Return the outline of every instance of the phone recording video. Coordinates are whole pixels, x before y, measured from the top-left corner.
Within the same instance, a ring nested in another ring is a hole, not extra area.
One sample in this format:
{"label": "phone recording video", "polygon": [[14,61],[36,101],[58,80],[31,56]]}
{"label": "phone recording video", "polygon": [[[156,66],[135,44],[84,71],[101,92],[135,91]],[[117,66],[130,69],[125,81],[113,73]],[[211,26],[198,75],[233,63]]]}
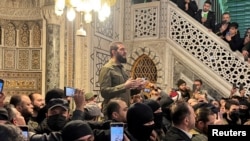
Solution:
{"label": "phone recording video", "polygon": [[123,141],[124,133],[124,124],[120,122],[111,122],[110,127],[111,141]]}
{"label": "phone recording video", "polygon": [[74,96],[75,92],[75,88],[71,87],[64,87],[64,91],[65,95],[70,97]]}
{"label": "phone recording video", "polygon": [[2,79],[0,79],[0,93],[2,93],[4,85],[4,80]]}
{"label": "phone recording video", "polygon": [[22,131],[22,134],[25,139],[25,141],[29,141],[29,131],[27,126],[19,126]]}
{"label": "phone recording video", "polygon": [[151,90],[148,88],[144,88],[144,92],[150,93]]}

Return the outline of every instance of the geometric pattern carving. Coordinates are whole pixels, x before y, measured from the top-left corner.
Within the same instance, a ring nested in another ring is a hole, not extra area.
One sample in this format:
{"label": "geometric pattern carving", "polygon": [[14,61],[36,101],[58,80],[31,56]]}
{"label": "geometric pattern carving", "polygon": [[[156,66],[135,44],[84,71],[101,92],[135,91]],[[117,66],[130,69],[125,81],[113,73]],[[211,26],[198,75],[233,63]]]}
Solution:
{"label": "geometric pattern carving", "polygon": [[[98,18],[96,15],[95,29],[95,34],[100,37],[101,37],[110,41],[112,41],[114,36],[114,13],[113,15],[114,11],[114,7],[111,7],[111,9],[113,12],[112,11],[109,17],[104,20],[106,21],[101,22]],[[95,14],[97,15],[99,14]]]}
{"label": "geometric pattern carving", "polygon": [[142,55],[135,61],[133,66],[132,69],[131,74],[132,72],[132,78],[145,78],[151,82],[155,83],[156,81],[157,83],[157,71],[156,67],[154,63],[147,55],[144,54]]}
{"label": "geometric pattern carving", "polygon": [[[163,67],[160,57],[154,51],[147,47],[137,47],[132,50],[132,54],[128,56],[128,60],[127,65],[128,63],[127,71],[132,72],[130,71],[134,68],[140,67],[141,68],[137,70],[140,70],[138,74],[134,74],[142,77],[146,77],[152,81],[159,84],[163,84],[164,74]],[[145,69],[142,65],[141,67],[142,63],[143,65],[148,65],[152,70]],[[149,61],[146,64],[143,60],[145,59]],[[151,73],[150,75],[146,74],[146,72]],[[145,76],[143,76],[144,74],[142,73],[145,73]],[[142,62],[143,62],[145,63],[143,64]],[[143,74],[140,74],[141,73]]]}
{"label": "geometric pattern carving", "polygon": [[99,90],[100,88],[100,86],[98,82],[99,74],[102,66],[104,66],[109,60],[110,59],[110,55],[108,51],[101,50],[99,49],[95,49],[94,56],[94,58],[93,56],[95,66],[94,67],[94,90]]}
{"label": "geometric pattern carving", "polygon": [[4,89],[3,89],[5,94],[9,96],[10,96],[14,94],[29,94],[32,92],[40,92],[41,94],[42,80],[42,73],[40,72],[8,72],[1,71],[0,74],[0,78],[2,78],[5,82]]}
{"label": "geometric pattern carving", "polygon": [[32,41],[33,39],[32,44],[33,42],[32,46],[35,47],[41,47],[41,30],[38,24],[36,24],[33,26],[32,35]]}
{"label": "geometric pattern carving", "polygon": [[19,47],[28,47],[29,46],[30,32],[27,24],[23,24],[23,25],[19,31]]}
{"label": "geometric pattern carving", "polygon": [[31,53],[31,69],[33,70],[37,70],[41,69],[41,50],[32,50]]}
{"label": "geometric pattern carving", "polygon": [[27,70],[29,67],[29,59],[30,61],[29,56],[29,50],[27,49],[22,49],[18,50],[17,65],[17,69],[20,70]]}
{"label": "geometric pattern carving", "polygon": [[134,38],[156,37],[158,36],[159,27],[158,23],[159,19],[159,7],[155,6],[149,6],[151,7],[146,7],[142,8],[134,9],[134,25],[133,23],[134,29]]}
{"label": "geometric pattern carving", "polygon": [[4,53],[3,57],[4,56],[3,58],[4,62],[3,61],[4,64],[3,69],[15,69],[15,50],[13,49],[4,49],[3,55]]}
{"label": "geometric pattern carving", "polygon": [[170,34],[170,38],[173,40],[191,54],[198,59],[216,73],[227,81],[231,83],[235,83],[238,85],[243,84],[247,89],[248,94],[250,91],[250,69],[248,65],[223,46],[209,38],[206,34],[199,30],[190,23],[186,21],[183,15],[176,13],[174,9],[170,8]]}
{"label": "geometric pattern carving", "polygon": [[4,42],[6,46],[12,46],[12,47],[16,45],[16,29],[14,25],[15,24],[9,23],[6,25],[6,27],[4,31]]}

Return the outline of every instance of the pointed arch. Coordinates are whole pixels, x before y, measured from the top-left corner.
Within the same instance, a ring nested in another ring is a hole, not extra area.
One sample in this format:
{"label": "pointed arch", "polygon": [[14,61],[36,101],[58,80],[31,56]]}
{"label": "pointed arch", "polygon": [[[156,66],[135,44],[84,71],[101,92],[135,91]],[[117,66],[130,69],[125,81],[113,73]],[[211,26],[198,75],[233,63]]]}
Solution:
{"label": "pointed arch", "polygon": [[4,40],[5,46],[16,46],[16,28],[14,24],[12,23],[8,23],[5,30],[4,31]]}
{"label": "pointed arch", "polygon": [[[127,65],[128,63],[127,69],[131,71],[131,76],[132,76],[134,72],[133,73],[133,68],[136,68],[138,64],[138,62],[141,62],[143,58],[149,60],[150,58],[151,65],[155,67],[153,70],[154,74],[152,75],[150,79],[155,79],[155,83],[162,84],[163,84],[164,79],[164,75],[163,68],[162,64],[160,60],[161,60],[158,54],[154,51],[147,47],[138,47],[134,49],[133,48],[132,53],[128,58]],[[145,73],[147,71],[146,69]],[[156,79],[154,78],[155,76],[156,78]],[[146,76],[141,76],[144,77]],[[139,75],[138,73],[137,75]]]}
{"label": "pointed arch", "polygon": [[29,46],[30,36],[30,32],[27,24],[25,22],[21,27],[19,33],[19,47],[28,47]]}
{"label": "pointed arch", "polygon": [[41,30],[39,25],[37,24],[36,23],[33,27],[32,31],[32,35],[33,39],[32,37],[32,42],[34,47],[41,47]]}
{"label": "pointed arch", "polygon": [[149,81],[154,83],[157,82],[157,70],[155,65],[151,58],[149,58],[146,54],[142,54],[144,55],[139,56],[135,61],[132,67],[132,77],[135,78],[147,78],[148,81],[149,79]]}

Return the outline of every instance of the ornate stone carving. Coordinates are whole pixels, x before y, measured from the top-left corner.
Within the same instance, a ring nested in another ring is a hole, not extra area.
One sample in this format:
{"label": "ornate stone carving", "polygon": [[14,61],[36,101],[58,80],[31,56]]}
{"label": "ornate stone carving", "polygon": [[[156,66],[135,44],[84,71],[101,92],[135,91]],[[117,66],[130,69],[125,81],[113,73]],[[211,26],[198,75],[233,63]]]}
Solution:
{"label": "ornate stone carving", "polygon": [[24,9],[10,8],[6,8],[0,7],[0,17],[1,19],[5,19],[22,20],[36,20],[41,19],[41,17],[40,8],[31,8],[27,9],[23,8]]}
{"label": "ornate stone carving", "polygon": [[5,50],[4,48],[3,55],[3,59],[4,57],[3,61],[4,59],[3,68],[9,70],[10,69],[14,70],[12,69],[15,69],[15,56],[16,58],[15,53],[16,51],[14,49],[10,49],[6,48]]}
{"label": "ornate stone carving", "polygon": [[249,66],[234,53],[228,48],[227,49],[228,45],[224,44],[222,40],[217,37],[212,39],[212,36],[207,34],[207,30],[200,28],[195,27],[194,23],[187,21],[185,17],[172,7],[169,9],[170,19],[169,17],[170,27],[169,26],[170,34],[170,39],[172,40],[189,53],[208,67],[215,73],[222,77],[228,82],[232,83],[236,83],[237,85],[242,84],[247,88],[247,93],[250,93],[250,85],[247,85],[250,83],[249,78],[250,80],[250,70]]}
{"label": "ornate stone carving", "polygon": [[0,74],[0,78],[4,79],[5,80],[4,93],[9,96],[15,94],[28,94],[32,92],[41,92],[41,83],[42,73],[40,72],[35,73],[17,72],[9,72],[1,71]]}
{"label": "ornate stone carving", "polygon": [[27,49],[19,49],[18,51],[17,62],[18,60],[17,65],[17,69],[20,70],[28,70],[29,68],[29,59],[30,61],[29,54],[29,50]]}
{"label": "ornate stone carving", "polygon": [[4,31],[4,42],[6,46],[16,46],[16,26],[15,28],[14,24],[10,23],[8,23]]}
{"label": "ornate stone carving", "polygon": [[32,35],[33,38],[32,39],[32,46],[35,47],[41,47],[41,30],[38,24],[36,24],[33,26]]}
{"label": "ornate stone carving", "polygon": [[[64,15],[60,16],[58,16],[55,14],[54,7],[53,5],[51,5],[43,7],[42,11],[42,15],[45,20],[46,20],[48,24],[55,24],[60,25],[63,21],[64,23],[65,17]],[[65,15],[65,12],[64,13]]]}
{"label": "ornate stone carving", "polygon": [[99,86],[100,86],[98,82],[99,73],[102,66],[109,61],[110,57],[110,55],[108,51],[101,50],[99,49],[95,49],[94,55],[93,57],[95,66],[94,69],[94,90],[99,90]]}
{"label": "ornate stone carving", "polygon": [[27,24],[23,24],[23,25],[19,31],[19,47],[28,47],[29,46],[30,36],[30,32]]}
{"label": "ornate stone carving", "polygon": [[133,5],[133,27],[133,38],[137,39],[150,38],[157,38],[159,35],[159,4],[158,2],[156,3],[152,3],[152,4],[147,6],[147,7],[144,5]]}

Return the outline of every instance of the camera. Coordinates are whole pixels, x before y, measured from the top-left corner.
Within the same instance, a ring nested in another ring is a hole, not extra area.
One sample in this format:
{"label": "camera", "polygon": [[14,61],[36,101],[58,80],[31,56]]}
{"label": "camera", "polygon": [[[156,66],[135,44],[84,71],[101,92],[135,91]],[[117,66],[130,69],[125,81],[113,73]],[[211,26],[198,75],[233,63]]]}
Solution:
{"label": "camera", "polygon": [[110,125],[110,129],[111,141],[123,141],[124,133],[124,123],[120,122],[111,122]]}
{"label": "camera", "polygon": [[66,86],[65,85],[64,90],[65,95],[70,97],[74,96],[75,92],[76,89],[72,87],[68,87]]}

